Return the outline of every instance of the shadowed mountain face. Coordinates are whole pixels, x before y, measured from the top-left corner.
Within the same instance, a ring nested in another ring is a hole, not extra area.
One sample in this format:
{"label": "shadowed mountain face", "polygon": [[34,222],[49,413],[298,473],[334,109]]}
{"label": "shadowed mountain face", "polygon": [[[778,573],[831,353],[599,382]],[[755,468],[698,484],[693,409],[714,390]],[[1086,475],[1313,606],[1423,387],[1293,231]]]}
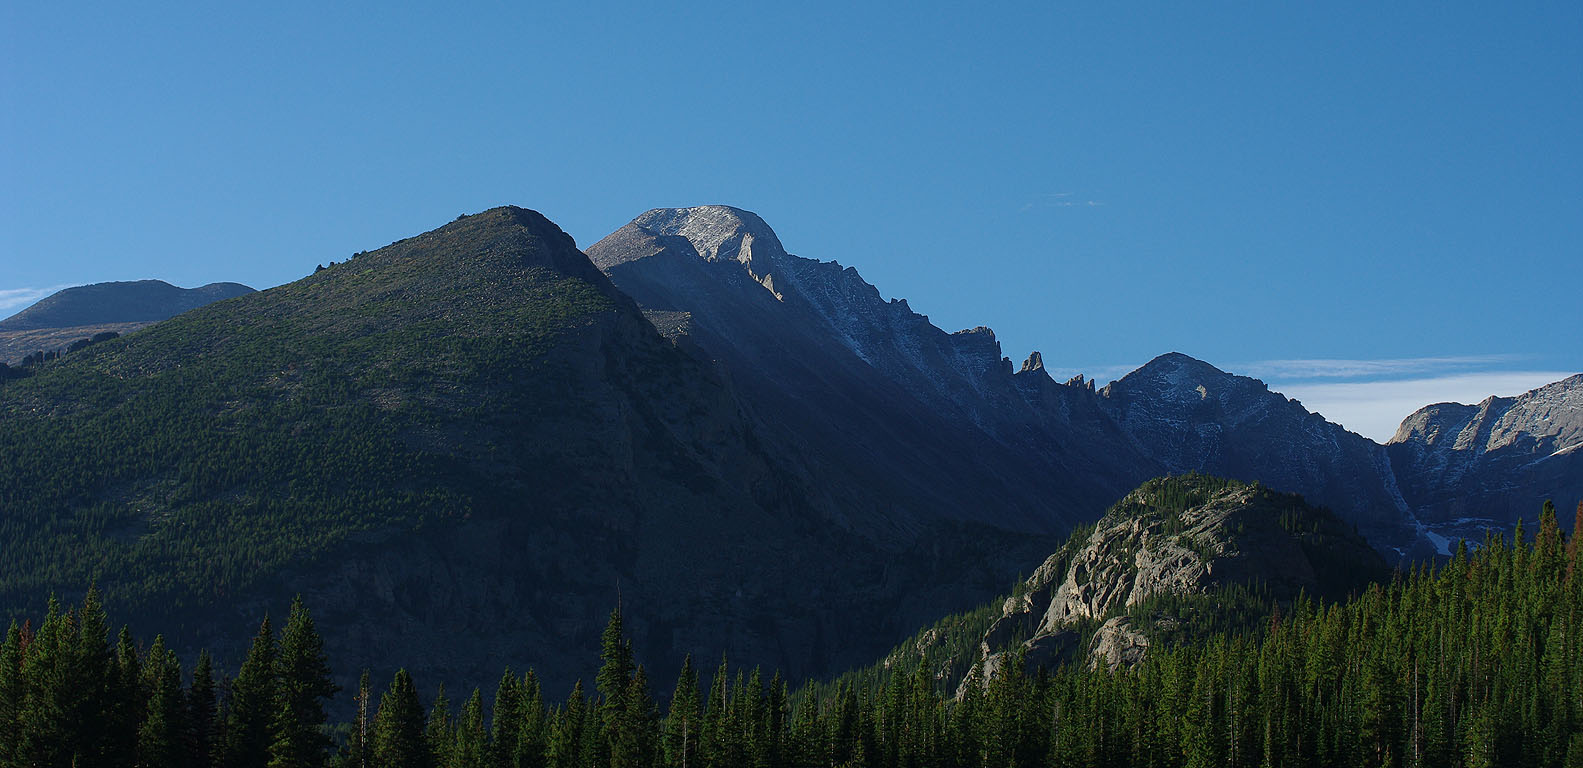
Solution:
{"label": "shadowed mountain face", "polygon": [[899,522],[921,514],[983,521],[1029,531],[1061,531],[1114,499],[1137,477],[1157,470],[1098,412],[1091,392],[1055,385],[1042,370],[1015,376],[988,328],[945,334],[900,301],[887,302],[852,269],[788,255],[767,225],[755,215],[732,208],[710,207],[650,211],[588,249],[591,259],[670,331],[727,369],[754,415],[819,462],[814,471],[851,500]]}
{"label": "shadowed mountain face", "polygon": [[104,332],[126,333],[217,301],[251,293],[253,289],[237,283],[214,283],[191,289],[183,289],[158,280],[108,282],[68,288],[51,295],[0,322],[0,362],[13,363],[34,352],[60,349],[78,339]]}
{"label": "shadowed mountain face", "polygon": [[850,267],[788,255],[767,225],[750,212],[718,206],[650,211],[588,249],[592,259],[661,326],[730,370],[750,409],[831,462],[828,469],[901,504],[1028,530],[1060,530],[1104,508],[1148,477],[1173,472],[1198,471],[1263,482],[1329,506],[1389,547],[1409,534],[1407,507],[1397,492],[1385,449],[1307,411],[1253,379],[1231,375],[1181,354],[1165,355],[1099,392],[1081,378],[1061,384],[1049,378],[1037,353],[1015,372],[986,327],[946,334],[899,300],[886,301]]}
{"label": "shadowed mountain face", "polygon": [[1583,499],[1583,373],[1511,398],[1492,397],[1475,406],[1447,403],[1428,406],[1406,418],[1388,445],[1404,489],[1425,522],[1440,525],[1450,534],[1463,533],[1479,538],[1476,529],[1491,523],[1503,527],[1518,516],[1531,517],[1545,499],[1554,500],[1562,509]]}
{"label": "shadowed mountain face", "polygon": [[556,226],[532,211],[500,207],[388,246],[287,285],[202,308],[41,366],[31,377],[0,384],[0,489],[0,618],[38,613],[51,590],[70,595],[96,580],[117,612],[149,626],[188,627],[178,646],[204,645],[235,662],[247,638],[229,635],[301,592],[313,609],[344,686],[363,668],[418,660],[421,683],[488,684],[504,665],[535,666],[555,691],[591,671],[590,650],[619,589],[628,606],[627,627],[661,676],[686,653],[737,658],[802,676],[841,668],[871,656],[932,615],[986,597],[1050,543],[924,516],[869,518],[876,510],[845,506],[844,488],[818,486],[797,448],[766,439],[724,376],[662,338]]}

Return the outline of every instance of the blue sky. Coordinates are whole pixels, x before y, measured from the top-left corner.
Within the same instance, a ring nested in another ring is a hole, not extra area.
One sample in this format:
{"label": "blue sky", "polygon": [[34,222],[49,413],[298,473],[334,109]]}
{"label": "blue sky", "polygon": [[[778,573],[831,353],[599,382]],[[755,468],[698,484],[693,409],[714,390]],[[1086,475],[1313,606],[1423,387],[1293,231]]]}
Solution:
{"label": "blue sky", "polygon": [[958,5],[482,3],[431,8],[279,2],[258,6],[6,3],[0,10],[0,313],[62,284],[155,277],[186,286],[227,279],[265,288],[479,209],[510,202],[543,211],[585,246],[648,208],[722,202],[761,213],[793,253],[856,266],[869,281],[950,329],[990,325],[1014,360],[1038,348],[1052,368],[1108,378],[1171,349],[1262,378],[1366,435],[1361,405],[1436,400],[1451,391],[1511,394],[1583,367],[1583,4],[1349,3],[1007,4],[987,10]]}

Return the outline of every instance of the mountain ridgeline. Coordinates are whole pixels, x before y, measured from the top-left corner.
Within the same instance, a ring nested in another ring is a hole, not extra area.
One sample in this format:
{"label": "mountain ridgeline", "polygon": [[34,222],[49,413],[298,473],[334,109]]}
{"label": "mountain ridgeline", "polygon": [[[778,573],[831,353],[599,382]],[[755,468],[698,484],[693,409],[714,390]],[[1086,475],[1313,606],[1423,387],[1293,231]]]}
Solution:
{"label": "mountain ridgeline", "polygon": [[316,607],[331,651],[353,670],[412,654],[432,679],[479,681],[503,658],[538,665],[552,684],[568,683],[576,668],[567,655],[595,636],[615,595],[642,607],[628,628],[665,656],[730,652],[804,675],[853,665],[950,606],[981,600],[1047,544],[1040,539],[922,514],[873,526],[838,487],[820,487],[798,457],[748,419],[726,376],[661,337],[558,228],[531,210],[500,208],[469,216],[282,286],[202,308],[48,363],[28,378],[0,384],[0,541],[0,603],[9,615],[38,614],[51,590],[73,595],[94,582],[138,623],[174,627],[168,638],[176,648],[211,647],[228,658],[246,639],[228,633],[300,593]]}
{"label": "mountain ridgeline", "polygon": [[[942,514],[1027,530],[1061,530],[1087,519],[1151,476],[1195,471],[1262,483],[1329,507],[1394,558],[1449,554],[1447,541],[1424,534],[1468,514],[1439,499],[1476,484],[1482,524],[1503,527],[1549,498],[1572,499],[1581,480],[1576,429],[1545,432],[1556,421],[1513,420],[1491,450],[1456,453],[1473,468],[1455,489],[1418,456],[1426,438],[1412,431],[1387,448],[1334,424],[1251,378],[1230,374],[1180,353],[1165,354],[1101,390],[1081,377],[1062,383],[1051,379],[1038,352],[1015,370],[987,327],[946,333],[900,300],[887,301],[851,267],[789,255],[764,220],[747,211],[721,206],[651,210],[587,249],[592,260],[670,336],[729,369],[754,416],[825,457],[820,471],[874,489],[881,502],[937,509]],[[1523,396],[1523,403],[1541,398],[1574,424],[1583,417],[1583,376]],[[1454,450],[1444,445],[1429,453],[1445,457]]]}
{"label": "mountain ridgeline", "polygon": [[[1102,389],[1084,379],[1055,382],[1037,353],[1016,370],[986,327],[947,334],[899,300],[886,301],[850,267],[789,255],[761,218],[735,208],[653,210],[583,251],[541,214],[497,207],[328,267],[289,284],[212,303],[29,368],[28,377],[0,382],[0,616],[41,615],[50,592],[78,596],[92,582],[138,626],[158,626],[183,654],[207,646],[227,660],[247,642],[236,630],[300,594],[314,607],[345,688],[361,667],[389,676],[398,658],[423,679],[482,684],[503,662],[539,668],[545,686],[570,685],[613,600],[632,606],[626,629],[663,664],[726,653],[803,679],[865,664],[920,625],[992,598],[1019,572],[1045,574],[1016,618],[993,610],[963,616],[957,628],[1012,619],[985,656],[1025,650],[1120,664],[1177,630],[1139,613],[1177,593],[1134,592],[1143,578],[1110,554],[1162,552],[1158,580],[1236,593],[1249,611],[1290,599],[1290,589],[1341,595],[1379,571],[1354,529],[1392,560],[1450,551],[1423,531],[1469,512],[1454,497],[1475,488],[1496,524],[1576,488],[1580,376],[1465,418],[1453,408],[1422,417],[1387,448],[1346,431],[1259,383],[1172,352]],[[1121,585],[1098,596],[1088,580],[1061,593],[1068,569],[1039,566],[1067,536],[1122,499],[1160,513],[1086,530],[1106,542],[1083,568]],[[1236,481],[1191,493],[1193,508],[1139,498],[1150,478],[1197,471]],[[1043,620],[1055,602],[1075,608],[1071,622]],[[1267,545],[1280,562],[1246,563]]]}

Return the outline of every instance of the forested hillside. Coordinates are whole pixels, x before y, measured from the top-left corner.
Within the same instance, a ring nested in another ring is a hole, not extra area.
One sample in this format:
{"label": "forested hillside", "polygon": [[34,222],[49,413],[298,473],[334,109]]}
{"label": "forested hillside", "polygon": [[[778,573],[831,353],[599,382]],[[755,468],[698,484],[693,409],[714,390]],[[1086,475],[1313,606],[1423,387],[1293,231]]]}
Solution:
{"label": "forested hillside", "polygon": [[492,679],[501,663],[538,663],[557,688],[584,671],[575,649],[596,636],[617,590],[648,609],[632,625],[672,673],[683,654],[730,652],[799,675],[828,674],[872,658],[912,628],[954,606],[981,601],[1046,547],[1036,537],[910,516],[853,502],[848,489],[818,482],[803,471],[799,452],[744,414],[727,375],[665,340],[553,222],[530,210],[506,207],[480,213],[325,268],[292,283],[193,310],[143,330],[27,367],[26,376],[0,382],[0,620],[42,613],[51,591],[73,602],[91,582],[141,631],[159,631],[183,654],[204,646],[234,664],[251,622],[302,594],[324,620],[326,645],[346,666],[337,683],[349,688],[362,665],[388,677],[398,664],[471,686]]}
{"label": "forested hillside", "polygon": [[1444,568],[1419,568],[1342,605],[1302,599],[1258,626],[1172,647],[1132,667],[1072,666],[1027,675],[1018,663],[952,697],[922,665],[887,679],[790,694],[783,678],[720,664],[706,681],[688,658],[667,701],[661,704],[627,634],[620,607],[613,612],[598,647],[584,650],[602,664],[591,686],[579,681],[565,697],[540,685],[538,671],[504,672],[492,697],[474,689],[454,702],[443,692],[426,701],[405,668],[387,684],[338,693],[355,701],[354,720],[328,729],[324,704],[334,693],[318,633],[306,607],[295,604],[278,638],[266,619],[235,678],[225,683],[204,654],[189,676],[160,637],[145,646],[124,630],[114,644],[95,592],[77,609],[63,612],[55,603],[39,625],[12,625],[0,650],[0,765],[291,766],[344,765],[437,768],[648,766],[873,766],[1576,766],[1583,756],[1583,548],[1566,538],[1548,504],[1535,536],[1491,537],[1471,553],[1463,546]]}

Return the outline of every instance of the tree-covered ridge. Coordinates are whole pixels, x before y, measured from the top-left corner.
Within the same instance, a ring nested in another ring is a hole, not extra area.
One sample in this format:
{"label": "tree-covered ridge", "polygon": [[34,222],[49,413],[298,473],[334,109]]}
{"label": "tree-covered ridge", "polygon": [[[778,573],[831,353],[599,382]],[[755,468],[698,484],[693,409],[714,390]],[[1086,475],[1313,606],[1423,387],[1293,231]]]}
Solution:
{"label": "tree-covered ridge", "polygon": [[189,677],[159,639],[144,649],[125,630],[113,645],[95,592],[75,611],[54,605],[39,627],[12,625],[0,650],[0,766],[46,765],[247,766],[374,766],[436,768],[662,766],[802,768],[853,766],[1576,766],[1583,758],[1583,548],[1565,537],[1548,505],[1534,538],[1493,536],[1472,554],[1464,546],[1444,568],[1420,567],[1345,604],[1302,600],[1267,618],[1263,632],[1223,632],[1152,655],[1134,668],[1070,666],[1029,676],[1017,663],[956,699],[923,667],[884,679],[789,696],[784,681],[720,664],[706,682],[689,658],[667,703],[661,706],[626,634],[620,609],[613,612],[597,652],[601,665],[592,691],[579,682],[564,700],[549,699],[534,673],[504,673],[489,705],[477,689],[457,708],[443,691],[426,706],[411,675],[403,670],[379,693],[364,675],[353,721],[327,730],[323,704],[332,693],[314,622],[299,602],[278,637],[266,620],[235,679],[218,681],[205,654]]}
{"label": "tree-covered ridge", "polygon": [[7,555],[0,562],[0,606],[37,611],[39,595],[50,586],[101,582],[108,599],[133,607],[153,601],[175,609],[236,594],[286,562],[317,557],[356,531],[418,524],[437,515],[465,515],[503,484],[477,482],[479,475],[516,458],[512,483],[535,483],[533,457],[501,456],[495,449],[525,420],[551,417],[578,400],[569,380],[548,358],[611,323],[618,298],[560,231],[531,212],[500,208],[367,254],[285,286],[201,308],[127,337],[105,341],[34,368],[34,375],[0,385],[0,538]]}
{"label": "tree-covered ridge", "polygon": [[[945,617],[895,647],[875,664],[851,670],[829,681],[811,683],[807,692],[822,697],[844,684],[865,687],[913,674],[920,666],[947,690],[955,690],[972,670],[1049,630],[1039,625],[1052,597],[1067,578],[1075,560],[1097,553],[1120,563],[1133,564],[1137,548],[1167,540],[1217,564],[1231,575],[1227,581],[1185,591],[1178,589],[1158,592],[1129,607],[1117,599],[1102,613],[1066,624],[1060,652],[1028,656],[1030,666],[1057,664],[1068,658],[1089,658],[1098,637],[1094,633],[1108,618],[1127,617],[1126,628],[1160,649],[1232,629],[1257,630],[1278,606],[1288,605],[1306,588],[1310,596],[1339,601],[1389,572],[1351,526],[1322,508],[1311,507],[1300,496],[1276,492],[1260,485],[1195,473],[1151,479],[1110,507],[1099,521],[1078,528],[1032,575],[1013,584],[1010,594],[967,612]],[[1238,568],[1226,558],[1240,548],[1271,546],[1269,536],[1256,537],[1260,530],[1294,540],[1314,569],[1312,586],[1267,580],[1281,576],[1281,568]],[[1127,537],[1098,536],[1106,532],[1127,531]],[[1154,543],[1138,537],[1152,531]],[[1125,597],[1123,590],[1110,592],[1113,598]]]}

